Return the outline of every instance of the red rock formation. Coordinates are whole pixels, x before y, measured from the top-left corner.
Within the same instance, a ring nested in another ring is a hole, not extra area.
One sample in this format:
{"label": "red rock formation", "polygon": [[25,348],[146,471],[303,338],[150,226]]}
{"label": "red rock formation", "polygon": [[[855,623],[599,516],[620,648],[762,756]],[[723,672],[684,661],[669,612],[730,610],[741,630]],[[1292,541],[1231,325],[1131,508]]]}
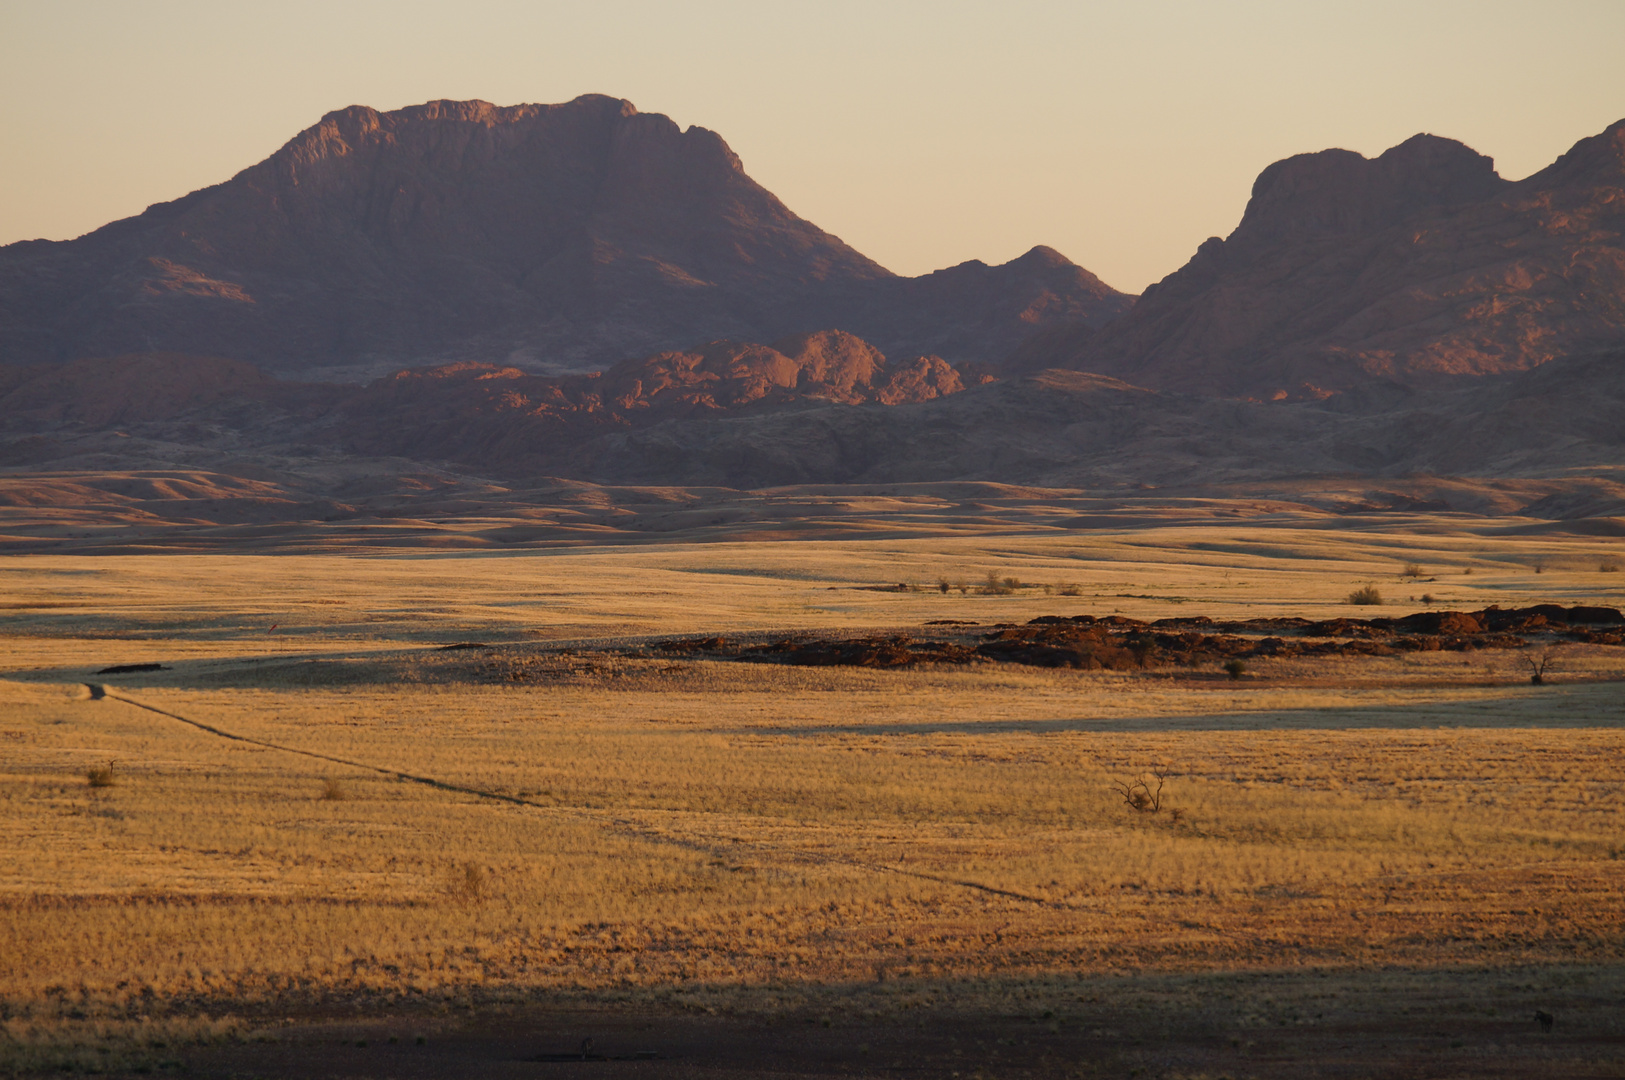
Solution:
{"label": "red rock formation", "polygon": [[358,391],[340,406],[353,448],[419,457],[506,463],[558,453],[559,448],[614,430],[643,428],[663,421],[716,418],[816,402],[893,405],[922,402],[964,390],[957,371],[938,357],[920,357],[896,366],[866,342],[840,331],[824,331],[787,338],[774,346],[718,340],[695,350],[665,352],[616,364],[601,374],[549,377],[530,375],[515,368],[473,363],[403,371]]}

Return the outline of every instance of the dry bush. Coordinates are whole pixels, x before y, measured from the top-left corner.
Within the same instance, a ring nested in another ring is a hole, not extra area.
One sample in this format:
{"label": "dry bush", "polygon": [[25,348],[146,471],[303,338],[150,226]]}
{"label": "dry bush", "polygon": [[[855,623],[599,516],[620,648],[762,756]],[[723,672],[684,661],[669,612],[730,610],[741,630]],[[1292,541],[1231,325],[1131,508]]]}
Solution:
{"label": "dry bush", "polygon": [[322,793],[317,797],[322,801],[346,801],[351,797],[348,789],[339,779],[332,777],[324,779]]}
{"label": "dry bush", "polygon": [[473,861],[465,861],[449,869],[446,880],[446,893],[454,903],[466,907],[484,903],[489,897],[489,887],[488,876],[484,868]]}
{"label": "dry bush", "polygon": [[1369,584],[1354,590],[1347,595],[1346,602],[1351,605],[1376,606],[1383,604],[1383,599],[1381,594],[1374,584]]}
{"label": "dry bush", "polygon": [[1613,573],[1618,572],[1620,568],[1620,564],[1614,561],[1605,559],[1599,563],[1598,571],[1605,573]]}
{"label": "dry bush", "polygon": [[1137,813],[1157,813],[1162,810],[1165,773],[1161,767],[1151,769],[1150,773],[1127,781],[1121,780],[1112,781],[1111,787],[1123,800],[1124,804]]}
{"label": "dry bush", "polygon": [[1014,594],[1023,585],[1016,577],[1006,576],[1002,577],[995,571],[989,570],[986,574],[984,584],[981,591],[984,595],[1006,596]]}
{"label": "dry bush", "polygon": [[1083,590],[1081,586],[1075,583],[1064,583],[1057,587],[1057,592],[1063,596],[1075,597],[1083,595]]}
{"label": "dry bush", "polygon": [[93,766],[86,771],[86,778],[89,786],[93,788],[108,788],[116,785],[118,781],[115,762],[109,760],[105,765]]}
{"label": "dry bush", "polygon": [[1407,562],[1403,568],[1401,574],[1404,577],[1418,578],[1423,576],[1425,572],[1423,568],[1420,564],[1413,562]]}

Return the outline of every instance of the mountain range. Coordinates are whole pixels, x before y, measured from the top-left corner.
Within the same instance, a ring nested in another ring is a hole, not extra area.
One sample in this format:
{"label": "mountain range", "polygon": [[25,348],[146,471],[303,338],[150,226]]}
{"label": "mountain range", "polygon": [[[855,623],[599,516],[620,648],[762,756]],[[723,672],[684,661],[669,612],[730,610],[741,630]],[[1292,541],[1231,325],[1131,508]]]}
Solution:
{"label": "mountain range", "polygon": [[986,360],[1056,321],[1106,322],[1133,300],[1043,247],[999,268],[973,262],[919,278],[900,278],[795,214],[753,180],[718,134],[638,111],[627,101],[594,95],[551,106],[439,101],[388,113],[357,106],[329,114],[265,160],[224,182],[66,242],[32,241],[0,247],[0,359],[15,365],[151,352],[215,356],[250,362],[270,373],[357,381],[414,366],[477,360],[547,373],[597,370],[626,358],[722,338],[764,342],[838,325],[892,352],[939,353],[952,360]]}
{"label": "mountain range", "polygon": [[1372,159],[1341,149],[1301,155],[1266,167],[1234,232],[1201,245],[1187,264],[1134,299],[1044,246],[1000,267],[971,262],[915,278],[898,277],[793,213],[751,179],[718,135],[593,95],[551,107],[441,101],[385,114],[356,106],[332,114],[238,177],[67,242],[30,241],[0,248],[0,467],[22,472],[186,461],[249,475],[254,457],[426,462],[483,476],[726,486],[973,481],[1135,489],[1329,477],[1539,477],[1569,485],[1539,504],[1557,515],[1621,513],[1613,472],[1625,467],[1625,120],[1582,142],[1548,168],[1514,183],[1461,142],[1421,134]]}

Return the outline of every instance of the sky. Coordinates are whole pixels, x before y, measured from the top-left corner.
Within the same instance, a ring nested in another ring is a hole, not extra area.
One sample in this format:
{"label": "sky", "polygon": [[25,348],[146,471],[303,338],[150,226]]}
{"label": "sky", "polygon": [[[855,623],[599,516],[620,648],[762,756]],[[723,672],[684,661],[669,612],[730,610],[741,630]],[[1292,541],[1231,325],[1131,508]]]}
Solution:
{"label": "sky", "polygon": [[1625,114],[1625,0],[1376,0],[1053,2],[674,0],[388,1],[0,0],[0,240],[65,239],[223,179],[264,158],[326,113],[356,103],[387,110],[438,98],[553,103],[596,91],[722,134],[753,176],[798,213],[894,271],[914,275],[974,258],[997,264],[1046,243],[1122,290],[1136,292],[1178,268],[1206,236],[1227,234],[1240,219],[1254,177],[1274,159],[1339,146],[1372,156],[1420,131],[1459,139],[1495,159],[1503,177],[1522,178]]}

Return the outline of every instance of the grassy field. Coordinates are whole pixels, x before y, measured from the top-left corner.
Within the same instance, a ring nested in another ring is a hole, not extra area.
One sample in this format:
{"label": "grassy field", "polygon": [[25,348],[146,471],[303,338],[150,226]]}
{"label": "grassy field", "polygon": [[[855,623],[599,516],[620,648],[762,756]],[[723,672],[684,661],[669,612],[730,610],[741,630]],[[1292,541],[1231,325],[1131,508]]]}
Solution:
{"label": "grassy field", "polygon": [[[1482,999],[1509,1017],[1555,1002],[1615,1038],[1621,1020],[1605,1006],[1625,984],[1625,649],[1562,645],[1550,685],[1534,687],[1511,650],[1259,662],[1238,682],[1217,671],[1080,672],[994,665],[882,671],[632,658],[606,648],[668,635],[812,628],[913,629],[932,619],[1020,622],[1042,614],[1352,615],[1347,593],[1374,583],[1398,613],[1432,607],[1625,602],[1610,540],[1482,535],[1425,523],[1390,533],[1212,528],[934,540],[685,545],[460,556],[29,556],[0,563],[0,943],[0,1053],[8,1067],[156,1067],[183,1042],[247,1036],[291,1012],[588,1000],[642,1009],[880,1017],[933,1009],[1016,1010],[1083,1025],[1104,980],[1171,980],[1320,971],[1377,985],[1446,971],[1502,986]],[[1270,1026],[1298,1005],[1238,991],[1234,1023]],[[1141,778],[1161,794],[1159,812],[1136,812],[1116,790]],[[1613,1042],[1575,1074],[1608,1075],[1625,1057]],[[1022,583],[1005,596],[977,592],[988,573]],[[165,670],[102,676],[103,666],[161,662]],[[507,683],[504,665],[525,661],[537,677]]]}

